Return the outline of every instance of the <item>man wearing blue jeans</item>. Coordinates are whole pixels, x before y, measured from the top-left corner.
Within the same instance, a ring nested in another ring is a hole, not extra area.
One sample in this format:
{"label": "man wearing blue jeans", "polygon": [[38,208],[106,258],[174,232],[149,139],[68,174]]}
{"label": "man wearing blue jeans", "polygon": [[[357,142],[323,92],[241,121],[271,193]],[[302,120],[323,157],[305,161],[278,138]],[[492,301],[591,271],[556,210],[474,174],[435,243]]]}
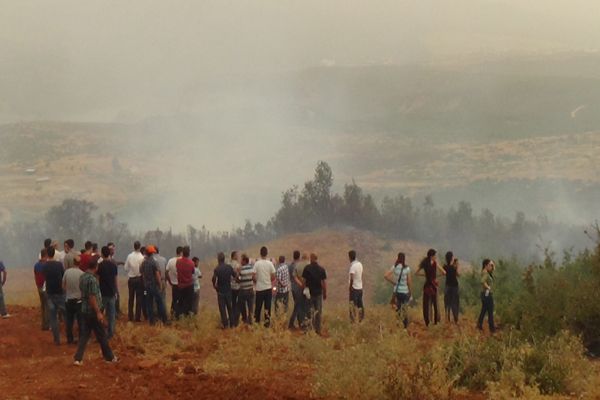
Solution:
{"label": "man wearing blue jeans", "polygon": [[156,246],[150,245],[146,247],[146,255],[144,260],[141,265],[140,270],[144,286],[145,302],[147,308],[147,312],[150,325],[155,325],[154,304],[156,302],[156,309],[163,324],[168,324],[165,306],[161,295],[162,285],[162,280],[157,260],[153,257],[157,252]]}
{"label": "man wearing blue jeans", "polygon": [[44,274],[46,285],[46,291],[48,298],[48,303],[49,321],[55,345],[60,345],[60,333],[58,317],[59,312],[65,315],[65,296],[63,288],[63,276],[64,272],[62,263],[53,260],[55,254],[55,250],[51,245],[47,249],[48,260],[44,266],[43,272]]}
{"label": "man wearing blue jeans", "polygon": [[102,303],[106,316],[108,324],[107,339],[110,340],[114,335],[115,330],[116,314],[117,279],[118,271],[117,266],[112,259],[110,248],[107,246],[103,246],[101,250],[103,260],[98,267],[98,272],[99,284],[102,297]]}
{"label": "man wearing blue jeans", "polygon": [[64,272],[63,279],[63,288],[66,293],[66,316],[65,318],[66,326],[67,344],[75,344],[73,330],[74,321],[77,321],[78,331],[80,334],[81,330],[81,320],[80,316],[81,298],[81,293],[79,283],[80,278],[83,273],[76,265],[70,264],[69,268]]}
{"label": "man wearing blue jeans", "polygon": [[232,296],[231,283],[232,279],[237,279],[237,275],[231,265],[225,263],[225,257],[224,253],[220,252],[217,257],[218,261],[218,265],[214,270],[212,280],[212,284],[217,293],[218,304],[221,320],[222,328],[225,329],[234,327],[234,322],[232,307]]}

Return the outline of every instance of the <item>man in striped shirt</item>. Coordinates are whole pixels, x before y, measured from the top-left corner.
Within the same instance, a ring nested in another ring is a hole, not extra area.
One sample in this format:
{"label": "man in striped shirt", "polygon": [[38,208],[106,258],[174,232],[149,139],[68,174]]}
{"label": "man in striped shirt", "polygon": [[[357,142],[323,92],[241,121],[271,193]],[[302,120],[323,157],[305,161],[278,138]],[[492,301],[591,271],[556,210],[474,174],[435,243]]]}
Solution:
{"label": "man in striped shirt", "polygon": [[252,324],[252,320],[253,316],[255,295],[254,290],[254,285],[256,281],[256,274],[253,266],[249,262],[249,257],[244,253],[241,258],[241,265],[238,277],[238,281],[240,289],[238,297],[238,308],[241,313],[242,321],[247,324]]}
{"label": "man in striped shirt", "polygon": [[285,262],[285,256],[279,256],[279,265],[276,271],[276,277],[277,291],[275,303],[275,313],[278,314],[279,313],[280,305],[283,304],[284,312],[287,315],[289,301],[290,283],[289,268]]}

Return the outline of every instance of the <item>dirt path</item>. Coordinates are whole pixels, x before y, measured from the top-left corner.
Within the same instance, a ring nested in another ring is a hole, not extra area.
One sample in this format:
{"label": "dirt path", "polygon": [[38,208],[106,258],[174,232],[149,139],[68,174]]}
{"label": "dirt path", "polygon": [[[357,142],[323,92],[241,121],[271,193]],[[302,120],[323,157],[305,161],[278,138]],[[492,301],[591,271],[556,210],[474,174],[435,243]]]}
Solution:
{"label": "dirt path", "polygon": [[[309,386],[301,374],[276,374],[254,384],[243,383],[231,377],[212,377],[195,368],[184,358],[178,363],[169,363],[164,365],[157,361],[142,360],[133,350],[129,350],[116,339],[112,345],[120,360],[118,364],[107,364],[102,360],[98,345],[92,339],[87,348],[83,368],[72,365],[75,346],[53,344],[50,332],[40,331],[38,323],[38,310],[33,308],[10,306],[12,318],[5,320],[0,319],[0,398],[9,400],[62,399],[66,400],[111,399],[166,399],[170,398],[185,399],[211,398],[228,399],[309,399]],[[196,361],[201,355],[187,355]]]}

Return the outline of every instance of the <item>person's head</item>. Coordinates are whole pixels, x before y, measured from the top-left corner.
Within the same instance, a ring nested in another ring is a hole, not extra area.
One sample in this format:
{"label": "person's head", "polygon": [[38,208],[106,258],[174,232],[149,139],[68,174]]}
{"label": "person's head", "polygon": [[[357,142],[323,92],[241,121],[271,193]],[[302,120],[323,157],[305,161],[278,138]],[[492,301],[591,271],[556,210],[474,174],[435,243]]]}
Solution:
{"label": "person's head", "polygon": [[95,254],[99,253],[98,252],[98,243],[93,243],[92,246],[92,252]]}
{"label": "person's head", "polygon": [[74,240],[72,239],[67,239],[64,243],[63,245],[66,253],[72,250],[75,246]]}
{"label": "person's head", "polygon": [[47,251],[46,248],[42,248],[40,252],[40,260],[45,261],[48,259]]}
{"label": "person's head", "polygon": [[454,255],[452,251],[448,251],[445,255],[445,259],[446,263],[447,266],[451,266],[453,263],[454,259]]}
{"label": "person's head", "polygon": [[181,256],[183,251],[183,247],[182,246],[178,246],[176,249],[176,254],[179,258]]}
{"label": "person's head", "polygon": [[350,250],[348,253],[349,260],[352,262],[356,260],[356,251],[354,250]]}
{"label": "person's head", "polygon": [[103,259],[108,259],[110,256],[110,248],[107,246],[103,246],[101,250],[101,252]]}
{"label": "person's head", "polygon": [[488,259],[484,259],[482,263],[482,270],[487,270],[485,271],[491,272],[494,270],[495,266],[495,265],[492,260]]}
{"label": "person's head", "polygon": [[281,264],[285,263],[286,258],[285,257],[284,255],[280,255],[279,258],[279,263]]}
{"label": "person's head", "polygon": [[242,254],[241,259],[241,263],[243,266],[248,265],[250,261],[248,256],[246,254]]}
{"label": "person's head", "polygon": [[183,257],[187,258],[191,255],[190,254],[191,251],[189,246],[184,246],[182,250],[182,255]]}
{"label": "person's head", "polygon": [[147,254],[147,248],[144,246],[142,246],[139,250],[142,255],[146,256]]}
{"label": "person's head", "polygon": [[157,253],[156,247],[153,245],[150,245],[146,246],[146,254],[149,256],[151,256]]}
{"label": "person's head", "polygon": [[91,273],[96,273],[98,265],[98,257],[95,256],[91,258],[86,268],[87,271]]}
{"label": "person's head", "polygon": [[85,252],[90,252],[92,251],[93,243],[90,241],[86,241],[84,245]]}
{"label": "person's head", "polygon": [[55,250],[58,250],[59,243],[57,242],[59,241],[53,240],[51,244],[51,246],[55,248]]}
{"label": "person's head", "polygon": [[140,251],[141,247],[141,243],[139,241],[135,241],[133,247],[134,247],[134,251]]}
{"label": "person's head", "polygon": [[193,257],[192,260],[196,268],[197,266],[198,268],[199,262],[199,258],[197,257]]}
{"label": "person's head", "polygon": [[293,260],[296,261],[300,260],[301,255],[300,251],[296,250],[293,253]]}
{"label": "person's head", "polygon": [[217,255],[217,259],[219,264],[221,264],[225,262],[225,254],[223,252],[219,252]]}
{"label": "person's head", "polygon": [[116,246],[113,242],[109,242],[107,245],[110,251],[110,256],[114,256],[116,252]]}
{"label": "person's head", "polygon": [[406,258],[405,253],[401,252],[399,252],[397,256],[397,259],[395,263],[396,266],[401,265],[405,266],[405,262]]}
{"label": "person's head", "polygon": [[307,253],[303,253],[301,259],[303,261],[307,261],[309,259],[309,255]]}
{"label": "person's head", "polygon": [[310,262],[312,263],[316,263],[318,261],[318,257],[315,253],[311,253],[310,256]]}
{"label": "person's head", "polygon": [[261,247],[260,251],[260,255],[262,258],[266,258],[268,254],[268,250],[267,247],[263,246],[264,247]]}
{"label": "person's head", "polygon": [[48,246],[46,249],[47,255],[49,259],[53,259],[55,254],[55,248],[51,246]]}
{"label": "person's head", "polygon": [[156,254],[160,254],[159,247],[158,246],[154,246],[155,250],[156,250]]}
{"label": "person's head", "polygon": [[238,261],[238,252],[236,251],[232,251],[231,254],[231,260],[233,260]]}
{"label": "person's head", "polygon": [[44,240],[44,248],[46,248],[50,247],[52,243],[52,239],[48,238]]}

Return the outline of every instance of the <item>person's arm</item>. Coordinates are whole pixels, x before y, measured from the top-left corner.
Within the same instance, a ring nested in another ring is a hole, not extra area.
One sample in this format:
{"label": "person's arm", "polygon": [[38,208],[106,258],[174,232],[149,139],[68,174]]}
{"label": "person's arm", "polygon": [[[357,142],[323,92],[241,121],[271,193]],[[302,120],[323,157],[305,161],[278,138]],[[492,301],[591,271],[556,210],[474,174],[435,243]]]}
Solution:
{"label": "person's arm", "polygon": [[96,297],[94,294],[90,294],[88,298],[88,302],[90,306],[95,313],[98,321],[102,324],[103,324],[105,323],[103,314],[100,310]]}
{"label": "person's arm", "polygon": [[354,277],[354,273],[350,273],[349,288],[350,293],[352,290]]}
{"label": "person's arm", "polygon": [[409,270],[408,272],[407,270],[407,285],[409,292],[409,293],[411,297],[413,292],[412,287],[412,275]]}
{"label": "person's arm", "polygon": [[252,280],[255,285],[257,281],[256,276],[256,272],[253,272],[252,275]]}
{"label": "person's arm", "polygon": [[456,273],[457,278],[460,277],[459,269],[459,265],[458,260],[455,265]]}
{"label": "person's arm", "polygon": [[62,287],[64,292],[65,290],[65,293],[67,288],[66,281],[66,274],[63,274],[62,283]]}
{"label": "person's arm", "polygon": [[387,270],[384,274],[384,279],[388,281],[390,283],[394,285],[398,282],[395,282],[392,276],[393,276],[393,271],[391,270]]}
{"label": "person's arm", "polygon": [[442,275],[446,275],[446,271],[443,268],[443,267],[436,263],[436,267],[438,270]]}
{"label": "person's arm", "polygon": [[4,286],[7,280],[7,273],[6,269],[3,269],[1,272],[1,277],[2,286]]}
{"label": "person's arm", "polygon": [[154,277],[155,275],[156,282],[158,282],[158,285],[159,291],[162,291],[163,288],[162,287],[163,284],[162,283],[160,271],[157,268],[155,271]]}
{"label": "person's arm", "polygon": [[216,273],[213,273],[212,281],[213,287],[216,291],[217,289],[217,277]]}
{"label": "person's arm", "polygon": [[322,279],[324,280],[321,280],[321,284],[323,293],[323,300],[326,300],[327,298],[327,284],[326,279]]}
{"label": "person's arm", "polygon": [[424,269],[420,266],[419,267],[416,272],[415,274],[418,276],[424,276],[422,277],[426,276],[425,273]]}

